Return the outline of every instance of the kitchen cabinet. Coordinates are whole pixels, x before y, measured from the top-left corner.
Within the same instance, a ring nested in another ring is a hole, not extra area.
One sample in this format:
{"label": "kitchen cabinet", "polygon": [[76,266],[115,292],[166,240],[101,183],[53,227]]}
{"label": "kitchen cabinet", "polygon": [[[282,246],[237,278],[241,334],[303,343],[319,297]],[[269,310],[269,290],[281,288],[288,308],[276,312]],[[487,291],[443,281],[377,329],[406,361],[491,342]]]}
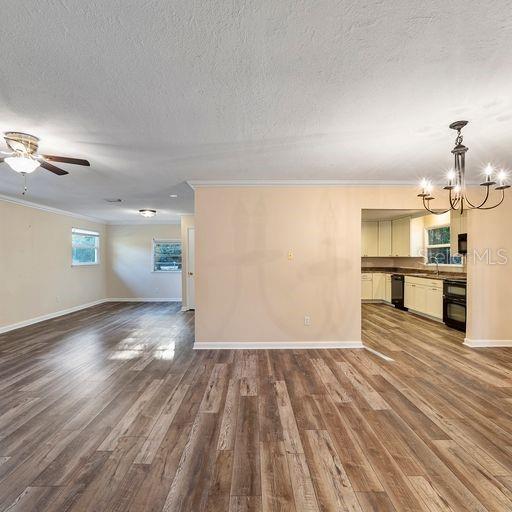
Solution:
{"label": "kitchen cabinet", "polygon": [[391,221],[392,231],[392,252],[393,256],[404,257],[410,256],[410,217],[406,217]]}
{"label": "kitchen cabinet", "polygon": [[361,244],[361,256],[365,257],[392,256],[392,236],[391,221],[362,221]]}
{"label": "kitchen cabinet", "polygon": [[385,300],[385,274],[381,273],[372,273],[372,291],[373,289],[372,296],[373,300]]}
{"label": "kitchen cabinet", "polygon": [[361,256],[366,257],[379,256],[379,242],[378,238],[379,230],[379,223],[375,221],[362,221],[361,250]]}
{"label": "kitchen cabinet", "polygon": [[361,288],[362,300],[373,300],[373,275],[370,273],[363,273],[361,276]]}
{"label": "kitchen cabinet", "polygon": [[424,256],[425,231],[424,226],[424,218],[422,217],[410,218],[410,250],[409,254],[413,257],[419,257]]}
{"label": "kitchen cabinet", "polygon": [[443,319],[443,289],[440,287],[427,287],[426,294],[426,314],[439,319]]}
{"label": "kitchen cabinet", "polygon": [[443,285],[442,281],[428,278],[408,277],[406,275],[404,290],[404,304],[408,309],[431,316],[435,318],[442,319],[443,315]]}
{"label": "kitchen cabinet", "polygon": [[461,216],[459,212],[450,212],[450,246],[451,254],[454,255],[458,254],[458,235],[463,233],[467,233],[467,209]]}
{"label": "kitchen cabinet", "polygon": [[391,278],[390,274],[378,273],[361,273],[361,288],[362,300],[385,301],[391,302]]}
{"label": "kitchen cabinet", "polygon": [[385,292],[384,299],[386,302],[391,303],[392,297],[392,285],[391,274],[385,274]]}
{"label": "kitchen cabinet", "polygon": [[378,226],[378,255],[384,257],[388,257],[392,256],[392,228],[391,221],[379,221]]}

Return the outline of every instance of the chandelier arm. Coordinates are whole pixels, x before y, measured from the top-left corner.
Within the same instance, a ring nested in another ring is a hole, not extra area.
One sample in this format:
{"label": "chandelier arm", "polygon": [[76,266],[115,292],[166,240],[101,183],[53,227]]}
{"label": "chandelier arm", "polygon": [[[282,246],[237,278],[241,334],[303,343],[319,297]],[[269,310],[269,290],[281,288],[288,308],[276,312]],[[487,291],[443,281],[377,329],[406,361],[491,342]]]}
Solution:
{"label": "chandelier arm", "polygon": [[489,188],[487,185],[486,190],[487,188],[486,193],[484,200],[477,206],[474,205],[469,199],[467,195],[465,196],[466,202],[470,205],[472,209],[482,209],[483,205],[486,203],[489,197]]}
{"label": "chandelier arm", "polygon": [[424,208],[431,213],[437,215],[441,215],[446,213],[451,210],[449,209],[448,209],[444,211],[438,212],[431,209],[430,208],[427,204],[424,196],[422,199]]}
{"label": "chandelier arm", "polygon": [[[450,209],[455,210],[457,209],[460,199],[460,197],[458,198],[453,199],[452,195],[452,191],[450,188],[449,193],[449,197]],[[447,211],[449,211],[448,209]]]}
{"label": "chandelier arm", "polygon": [[505,192],[506,191],[502,190],[502,196],[500,201],[494,205],[493,206],[485,207],[477,207],[474,209],[488,210],[493,209],[499,206],[503,203],[505,196]]}

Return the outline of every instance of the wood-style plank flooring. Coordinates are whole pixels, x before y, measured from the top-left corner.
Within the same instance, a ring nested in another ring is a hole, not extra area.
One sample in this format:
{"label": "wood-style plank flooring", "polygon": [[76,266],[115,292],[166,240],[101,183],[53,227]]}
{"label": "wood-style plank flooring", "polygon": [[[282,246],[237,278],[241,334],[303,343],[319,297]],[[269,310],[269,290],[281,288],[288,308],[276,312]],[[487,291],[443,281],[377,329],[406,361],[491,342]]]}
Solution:
{"label": "wood-style plank flooring", "polygon": [[389,362],[366,350],[193,351],[193,312],[181,313],[178,304],[122,304],[102,305],[0,336],[0,510],[18,511],[220,512],[397,511],[512,511],[512,349],[471,350],[461,345],[464,335],[436,323],[381,305],[363,305],[363,337],[366,344],[394,359]]}

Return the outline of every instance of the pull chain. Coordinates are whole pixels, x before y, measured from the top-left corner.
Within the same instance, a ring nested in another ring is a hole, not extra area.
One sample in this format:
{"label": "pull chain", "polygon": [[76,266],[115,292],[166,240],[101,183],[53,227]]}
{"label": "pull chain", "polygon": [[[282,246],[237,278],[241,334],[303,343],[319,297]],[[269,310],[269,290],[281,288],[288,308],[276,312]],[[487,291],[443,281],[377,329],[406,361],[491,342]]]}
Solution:
{"label": "pull chain", "polygon": [[27,185],[27,178],[26,173],[21,173],[23,174],[24,184],[22,195],[25,196],[28,190]]}

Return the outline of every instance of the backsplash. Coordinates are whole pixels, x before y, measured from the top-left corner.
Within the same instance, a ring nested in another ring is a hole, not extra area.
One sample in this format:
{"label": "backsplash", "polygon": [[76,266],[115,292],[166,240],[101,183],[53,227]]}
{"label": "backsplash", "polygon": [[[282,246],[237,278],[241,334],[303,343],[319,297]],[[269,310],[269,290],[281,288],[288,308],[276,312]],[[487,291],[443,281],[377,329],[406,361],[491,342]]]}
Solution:
{"label": "backsplash", "polygon": [[[372,267],[383,267],[403,268],[425,270],[431,270],[435,267],[425,265],[423,257],[361,257],[361,268]],[[442,272],[466,272],[466,265],[461,266],[441,266]]]}

